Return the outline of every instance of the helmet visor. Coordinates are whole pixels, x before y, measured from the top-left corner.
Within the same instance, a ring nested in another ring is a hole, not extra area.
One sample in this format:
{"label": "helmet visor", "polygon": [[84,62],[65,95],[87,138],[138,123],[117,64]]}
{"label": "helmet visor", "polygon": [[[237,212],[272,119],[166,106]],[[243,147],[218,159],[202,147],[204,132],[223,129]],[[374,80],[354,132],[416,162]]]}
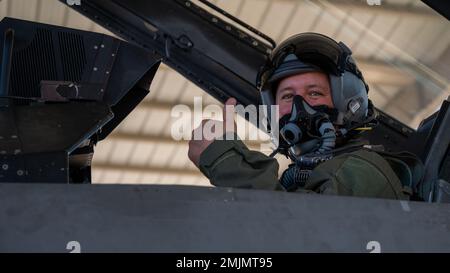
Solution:
{"label": "helmet visor", "polygon": [[329,37],[316,33],[304,33],[293,36],[282,43],[271,53],[269,61],[260,73],[261,76],[259,84],[262,85],[274,80],[271,78],[276,70],[281,66],[282,66],[285,59],[289,54],[293,54],[302,62],[318,67],[324,72],[333,74],[337,76],[341,75],[344,71],[347,56],[351,55],[351,51],[342,43],[338,43]]}

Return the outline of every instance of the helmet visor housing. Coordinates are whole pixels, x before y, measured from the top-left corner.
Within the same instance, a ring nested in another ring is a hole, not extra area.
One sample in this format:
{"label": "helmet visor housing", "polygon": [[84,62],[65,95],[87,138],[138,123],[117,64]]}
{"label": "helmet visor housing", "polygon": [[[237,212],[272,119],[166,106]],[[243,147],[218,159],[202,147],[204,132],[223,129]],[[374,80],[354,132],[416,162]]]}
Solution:
{"label": "helmet visor housing", "polygon": [[313,64],[320,67],[324,72],[333,74],[339,76],[344,72],[347,56],[350,56],[351,52],[346,46],[341,43],[340,44],[328,37],[317,33],[302,33],[294,36],[281,43],[271,54],[268,64],[262,69],[258,83],[260,87],[268,83],[277,68],[280,68],[288,55],[292,54],[296,56],[302,63]]}

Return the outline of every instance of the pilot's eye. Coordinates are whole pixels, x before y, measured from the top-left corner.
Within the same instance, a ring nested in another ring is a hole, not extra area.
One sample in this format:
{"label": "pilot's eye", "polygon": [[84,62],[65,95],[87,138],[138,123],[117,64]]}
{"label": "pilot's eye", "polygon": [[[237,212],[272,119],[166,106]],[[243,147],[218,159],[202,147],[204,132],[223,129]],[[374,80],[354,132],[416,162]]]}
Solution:
{"label": "pilot's eye", "polygon": [[282,96],[283,101],[284,100],[287,100],[293,98],[293,94],[289,93],[285,94]]}
{"label": "pilot's eye", "polygon": [[309,96],[314,97],[320,97],[325,95],[321,92],[319,91],[318,91],[310,91],[309,94]]}

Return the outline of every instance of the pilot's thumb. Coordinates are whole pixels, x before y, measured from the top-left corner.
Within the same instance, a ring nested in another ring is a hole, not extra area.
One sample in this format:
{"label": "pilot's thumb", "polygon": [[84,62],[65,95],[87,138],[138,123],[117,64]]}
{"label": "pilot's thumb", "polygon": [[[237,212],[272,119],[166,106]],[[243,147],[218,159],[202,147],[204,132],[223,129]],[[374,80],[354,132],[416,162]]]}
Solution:
{"label": "pilot's thumb", "polygon": [[225,102],[223,110],[223,117],[225,129],[226,132],[235,132],[236,130],[236,125],[234,117],[235,113],[235,107],[237,103],[236,99],[231,97]]}

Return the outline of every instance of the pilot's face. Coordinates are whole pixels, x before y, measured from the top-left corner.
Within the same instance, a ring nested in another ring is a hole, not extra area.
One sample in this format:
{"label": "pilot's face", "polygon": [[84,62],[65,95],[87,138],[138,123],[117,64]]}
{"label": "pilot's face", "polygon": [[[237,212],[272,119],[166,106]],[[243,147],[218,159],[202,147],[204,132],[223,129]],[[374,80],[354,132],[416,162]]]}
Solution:
{"label": "pilot's face", "polygon": [[334,108],[331,95],[330,85],[328,77],[325,73],[317,72],[308,72],[305,73],[294,75],[281,80],[278,86],[276,94],[276,102],[279,106],[279,113],[281,117],[291,112],[293,98],[296,94],[302,96],[304,100],[312,106],[326,105],[331,108]]}

